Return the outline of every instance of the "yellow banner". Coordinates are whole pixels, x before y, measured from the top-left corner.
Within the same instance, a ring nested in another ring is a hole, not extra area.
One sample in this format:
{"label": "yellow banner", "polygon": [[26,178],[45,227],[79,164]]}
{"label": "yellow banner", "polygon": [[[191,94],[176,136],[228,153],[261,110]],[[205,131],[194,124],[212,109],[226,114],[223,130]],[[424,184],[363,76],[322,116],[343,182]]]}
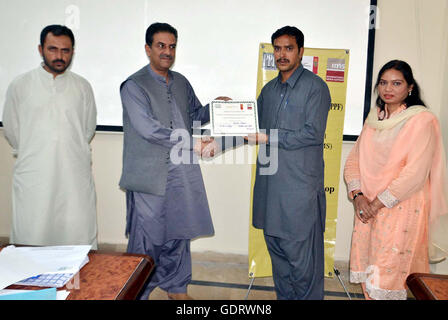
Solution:
{"label": "yellow banner", "polygon": [[[305,48],[302,63],[304,67],[321,77],[328,85],[331,96],[331,107],[328,117],[324,143],[325,181],[325,186],[327,206],[326,213],[326,228],[324,236],[325,246],[325,276],[333,278],[334,254],[336,235],[336,230],[340,168],[344,121],[349,57],[349,50],[339,49],[321,49]],[[253,190],[255,179],[255,170],[256,166],[254,163],[252,170],[251,205],[249,239],[249,277],[267,277],[272,276],[271,260],[263,236],[263,231],[252,226],[252,212]],[[278,75],[274,60],[272,44],[267,43],[260,44],[257,83],[257,98],[264,85]],[[256,151],[253,156],[256,157]]]}

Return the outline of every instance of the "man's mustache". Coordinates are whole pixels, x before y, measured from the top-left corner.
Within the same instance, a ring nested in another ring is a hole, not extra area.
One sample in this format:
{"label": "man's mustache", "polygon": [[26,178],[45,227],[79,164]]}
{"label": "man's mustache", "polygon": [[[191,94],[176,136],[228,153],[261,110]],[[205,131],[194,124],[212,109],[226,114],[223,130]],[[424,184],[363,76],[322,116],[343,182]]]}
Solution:
{"label": "man's mustache", "polygon": [[161,54],[160,57],[161,59],[165,59],[166,58],[172,60],[173,58],[173,56],[165,54]]}
{"label": "man's mustache", "polygon": [[52,63],[60,63],[58,62],[65,64],[67,63],[63,60],[59,59],[55,60],[53,60]]}
{"label": "man's mustache", "polygon": [[281,58],[276,60],[277,63],[282,62],[289,62],[287,63],[291,62],[289,60],[284,58]]}

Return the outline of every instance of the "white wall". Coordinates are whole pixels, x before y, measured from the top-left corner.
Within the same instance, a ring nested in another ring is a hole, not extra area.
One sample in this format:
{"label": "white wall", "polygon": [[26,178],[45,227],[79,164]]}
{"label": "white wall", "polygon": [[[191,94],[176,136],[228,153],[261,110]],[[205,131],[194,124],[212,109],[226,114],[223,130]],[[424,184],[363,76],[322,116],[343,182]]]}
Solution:
{"label": "white wall", "polygon": [[[447,28],[448,14],[448,5],[446,0],[432,0],[429,7],[424,0],[379,0],[380,27],[377,31],[374,67],[374,79],[380,67],[390,59],[398,58],[408,61],[414,69],[415,75],[421,86],[426,102],[440,118],[445,137],[448,137],[448,114],[447,110],[448,64],[446,57],[448,46]],[[192,245],[192,251],[209,250],[228,253],[247,254],[248,242],[250,183],[250,165],[203,164],[202,168],[216,233],[214,237],[195,240]],[[99,242],[125,245],[127,240],[124,236],[125,222],[125,199],[123,191],[119,189],[118,182],[121,171],[122,133],[106,133],[98,132],[93,141],[93,170],[96,184],[98,203]],[[335,256],[335,260],[349,260],[350,240],[353,222],[353,208],[345,193],[345,185],[342,179],[342,167],[353,143],[345,142],[342,149],[341,174]],[[14,160],[10,154],[10,148],[3,137],[0,137],[0,237],[9,237],[11,202],[10,185]],[[448,265],[437,265],[437,272],[448,272]],[[239,148],[236,152],[244,152]]]}
{"label": "white wall", "polygon": [[349,67],[344,135],[358,135],[362,127],[362,110],[357,108],[364,100],[368,32],[369,0],[279,0],[271,1],[249,0],[195,0],[187,2],[183,0],[160,1],[154,0],[134,0],[130,1],[114,0],[41,0],[37,1],[21,0],[0,0],[0,38],[4,44],[13,43],[2,47],[2,61],[8,62],[0,65],[0,121],[7,84],[19,74],[37,66],[41,59],[37,51],[38,34],[44,25],[54,23],[65,24],[73,30],[76,38],[75,55],[71,69],[88,79],[94,89],[98,110],[98,125],[122,125],[121,106],[118,87],[124,79],[148,62],[144,50],[144,38],[146,29],[150,23],[158,21],[172,23],[179,32],[174,69],[187,76],[200,100],[204,102],[225,95],[237,100],[255,99],[257,78],[258,50],[259,42],[270,42],[270,35],[280,27],[300,21],[300,29],[305,33],[305,46],[311,48],[350,49]]}

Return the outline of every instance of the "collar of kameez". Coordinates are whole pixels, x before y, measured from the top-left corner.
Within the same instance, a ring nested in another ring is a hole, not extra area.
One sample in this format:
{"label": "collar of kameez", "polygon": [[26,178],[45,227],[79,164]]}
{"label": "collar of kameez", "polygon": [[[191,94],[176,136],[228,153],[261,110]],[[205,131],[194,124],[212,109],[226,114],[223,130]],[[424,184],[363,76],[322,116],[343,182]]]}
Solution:
{"label": "collar of kameez", "polygon": [[392,128],[398,124],[409,119],[415,115],[421,112],[431,112],[425,107],[420,105],[416,105],[407,108],[401,112],[393,116],[388,119],[380,120],[378,119],[378,115],[377,106],[371,109],[368,116],[366,120],[366,124],[371,127],[375,129],[381,130],[388,129]]}
{"label": "collar of kameez", "polygon": [[53,74],[49,72],[45,69],[44,68],[44,62],[41,62],[39,69],[40,74],[45,77],[51,80],[54,79],[60,79],[66,77],[66,73],[68,72],[68,68],[64,73],[60,74],[59,74],[54,78]]}
{"label": "collar of kameez", "polygon": [[[148,65],[149,72],[152,77],[156,80],[164,83],[165,85],[166,83],[166,78],[158,74],[151,68],[150,63]],[[168,74],[169,84],[173,79],[173,75],[171,71],[172,70],[168,70]]]}
{"label": "collar of kameez", "polygon": [[[288,79],[285,83],[286,83],[292,88],[294,87],[301,74],[303,73],[304,69],[303,65],[301,63],[299,66]],[[282,79],[280,71],[277,78],[278,80],[278,84],[282,84]]]}

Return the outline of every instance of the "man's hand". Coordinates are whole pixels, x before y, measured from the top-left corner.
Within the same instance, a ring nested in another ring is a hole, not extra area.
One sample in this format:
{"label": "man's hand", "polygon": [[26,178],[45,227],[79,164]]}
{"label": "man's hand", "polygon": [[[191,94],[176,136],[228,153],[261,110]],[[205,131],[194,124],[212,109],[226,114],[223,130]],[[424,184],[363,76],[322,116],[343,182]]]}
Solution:
{"label": "man's hand", "polygon": [[215,156],[219,151],[218,144],[212,137],[205,137],[205,141],[203,137],[202,144],[201,158],[211,158]]}
{"label": "man's hand", "polygon": [[248,136],[246,136],[243,138],[249,142],[249,144],[264,144],[268,143],[269,139],[268,135],[267,135],[263,133],[258,133],[254,134],[248,134]]}
{"label": "man's hand", "polygon": [[218,152],[219,150],[217,142],[211,137],[205,136],[200,139],[196,140],[194,148],[194,152],[202,158],[211,158],[215,156]]}
{"label": "man's hand", "polygon": [[233,100],[229,97],[224,96],[220,96],[214,99],[215,100],[221,100],[226,101]]}

